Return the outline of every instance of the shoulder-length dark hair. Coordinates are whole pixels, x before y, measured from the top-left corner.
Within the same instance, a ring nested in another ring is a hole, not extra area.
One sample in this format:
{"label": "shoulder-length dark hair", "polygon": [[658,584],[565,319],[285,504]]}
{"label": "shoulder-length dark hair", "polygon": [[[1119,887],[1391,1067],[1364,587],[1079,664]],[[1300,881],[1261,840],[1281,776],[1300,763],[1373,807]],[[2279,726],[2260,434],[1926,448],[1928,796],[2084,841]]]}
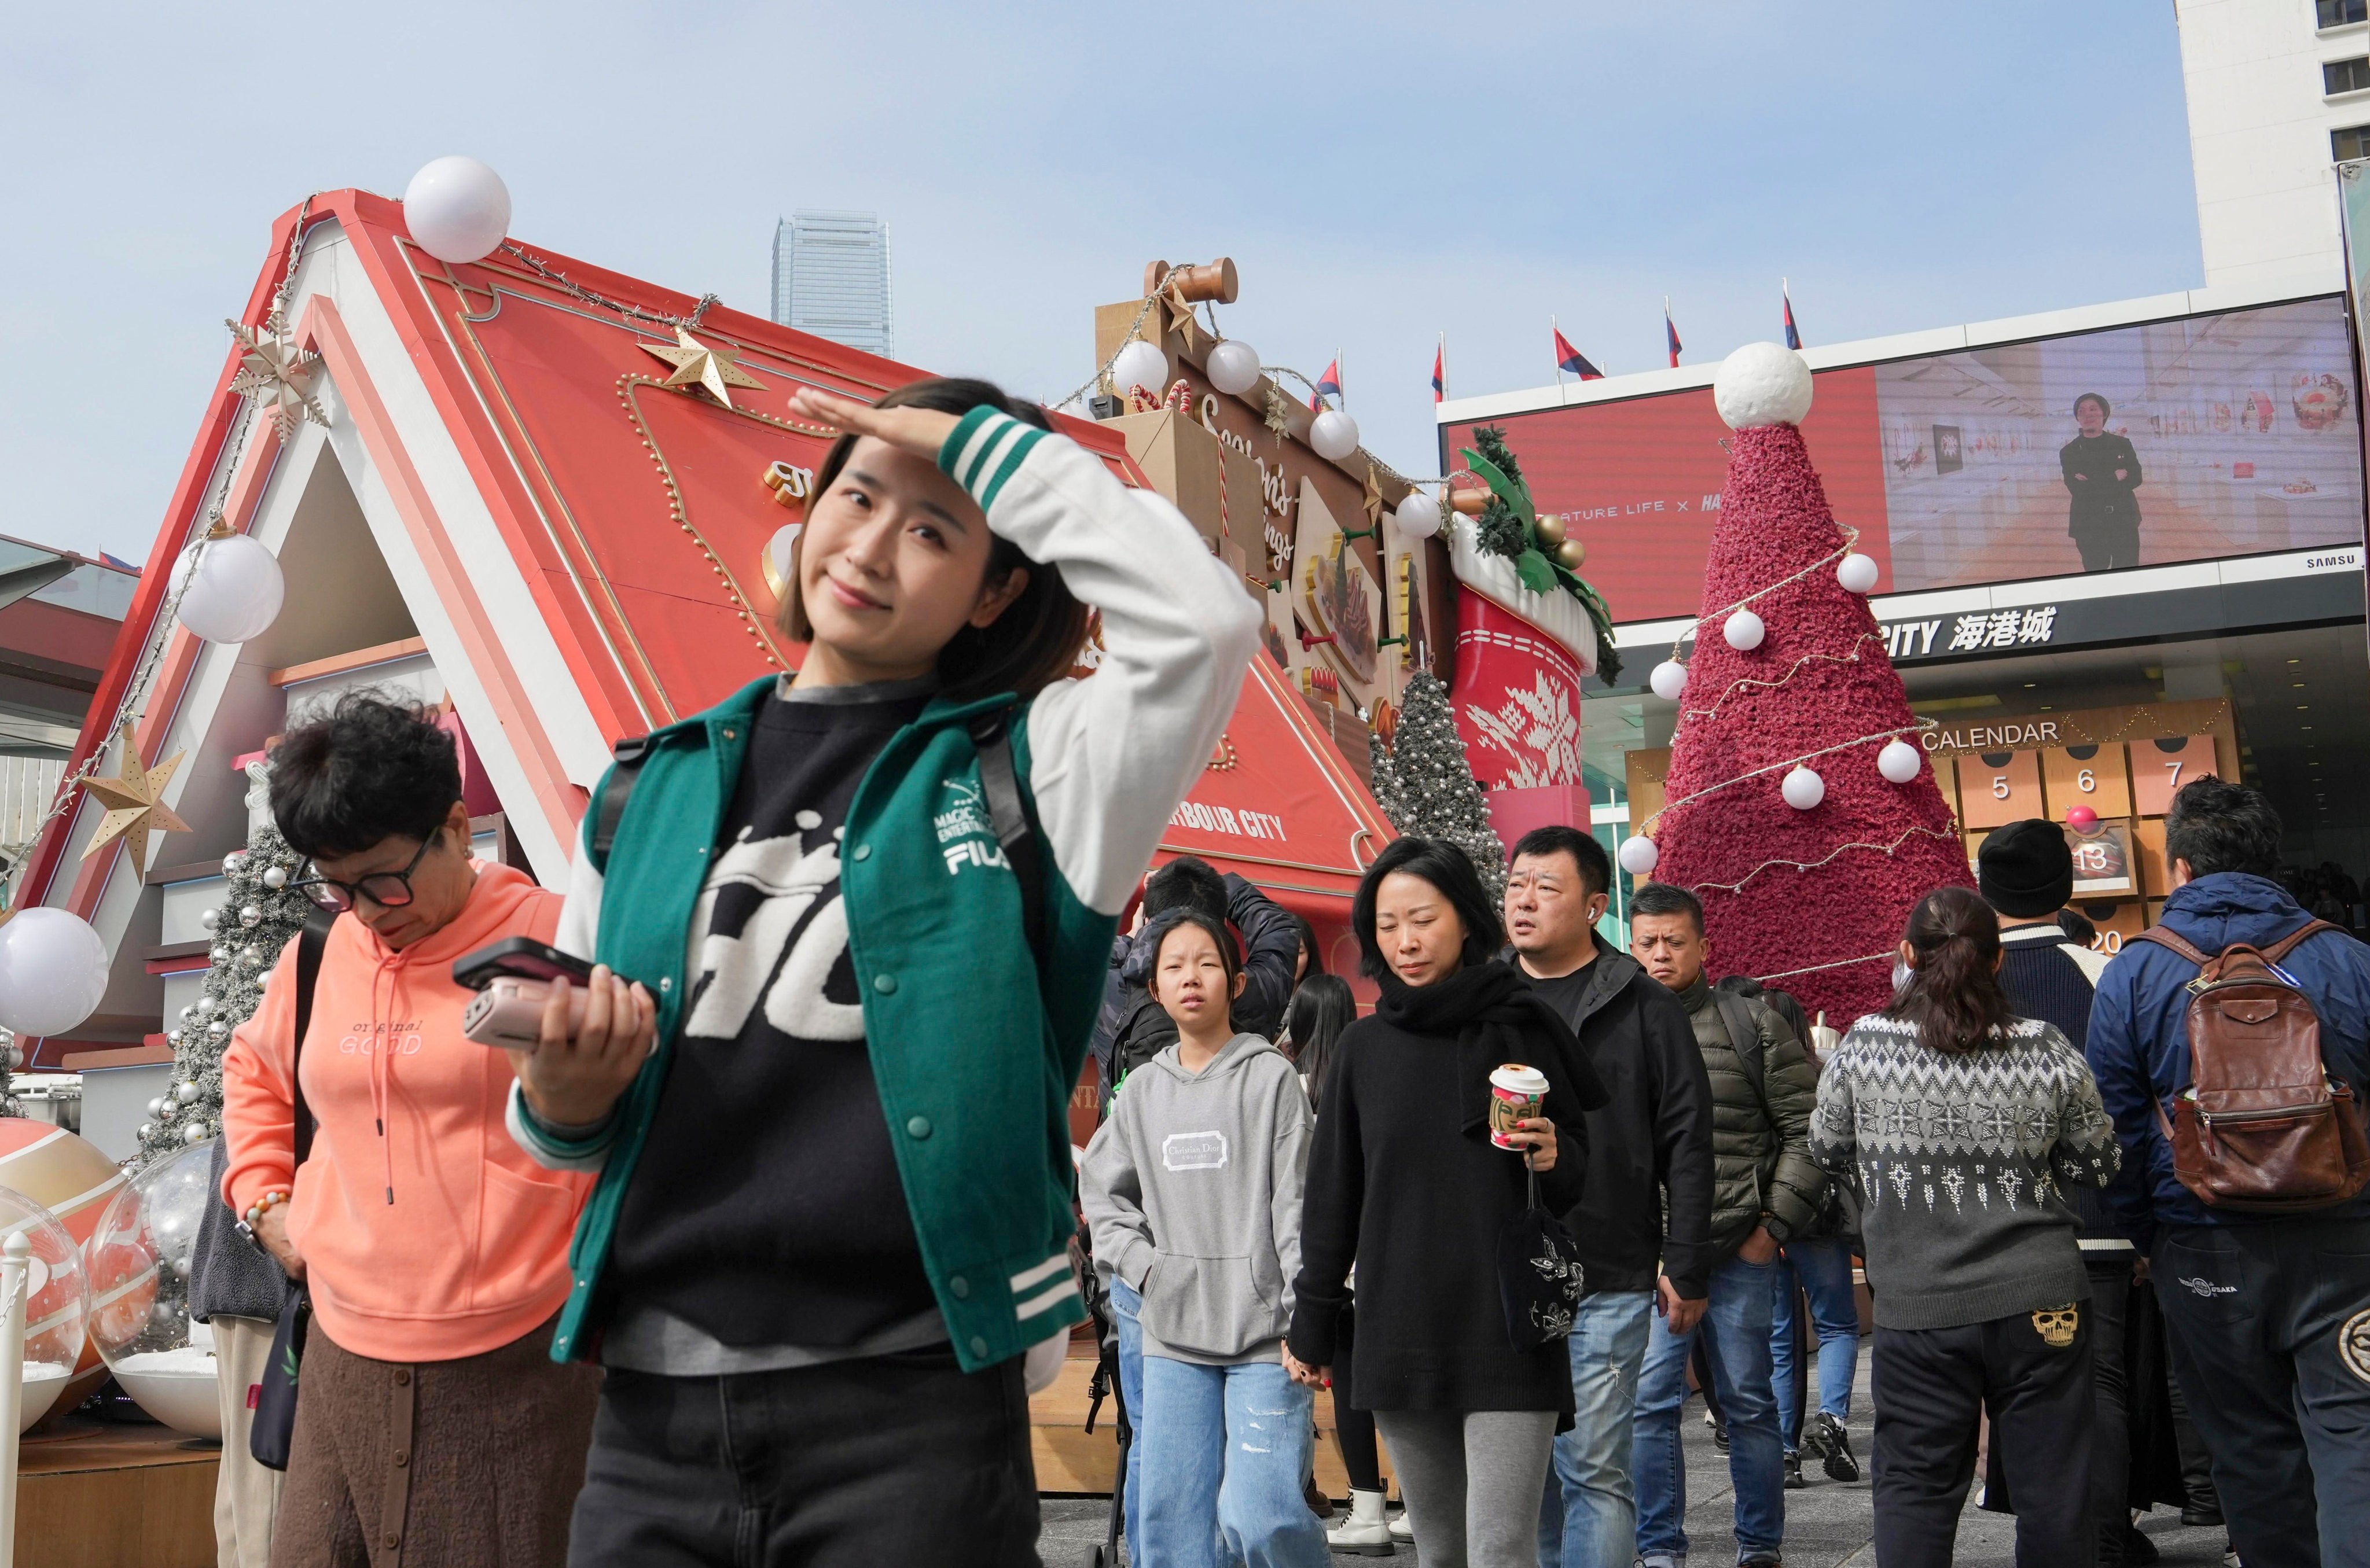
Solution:
{"label": "shoulder-length dark hair", "polygon": [[1996,974],[2001,949],[1996,914],[1974,890],[1952,886],[1930,893],[1912,910],[1903,937],[1916,956],[1913,968],[1885,1015],[1916,1025],[1922,1043],[1938,1051],[1960,1055],[1988,1047],[2016,1014]]}
{"label": "shoulder-length dark hair", "polygon": [[[938,654],[938,671],[944,695],[961,702],[1009,690],[1026,698],[1069,674],[1088,635],[1088,609],[1068,590],[1057,565],[1030,561],[1015,544],[998,535],[992,542],[983,586],[1000,584],[1017,568],[1027,567],[1030,580],[1019,597],[985,628],[962,626]],[[907,383],[876,399],[873,407],[917,407],[961,416],[984,405],[1041,429],[1052,429],[1051,420],[1038,405],[1012,398],[993,383],[971,378],[932,378]],[[811,642],[813,633],[802,604],[801,564],[806,533],[802,529],[792,547],[790,572],[777,613],[777,629],[793,641]],[[843,471],[858,437],[844,433],[831,445],[812,482],[809,507],[818,504]]]}
{"label": "shoulder-length dark hair", "polygon": [[1294,994],[1288,1012],[1289,1054],[1296,1070],[1306,1081],[1312,1107],[1320,1104],[1340,1036],[1356,1017],[1356,1002],[1347,981],[1336,976],[1319,973],[1311,975]]}
{"label": "shoulder-length dark hair", "polygon": [[1361,973],[1376,979],[1389,972],[1388,961],[1381,951],[1375,927],[1380,881],[1393,873],[1406,873],[1429,882],[1444,895],[1466,930],[1459,966],[1467,967],[1490,960],[1504,943],[1499,908],[1486,891],[1473,862],[1459,849],[1446,841],[1409,837],[1393,841],[1363,873],[1352,904],[1352,923],[1361,949]]}

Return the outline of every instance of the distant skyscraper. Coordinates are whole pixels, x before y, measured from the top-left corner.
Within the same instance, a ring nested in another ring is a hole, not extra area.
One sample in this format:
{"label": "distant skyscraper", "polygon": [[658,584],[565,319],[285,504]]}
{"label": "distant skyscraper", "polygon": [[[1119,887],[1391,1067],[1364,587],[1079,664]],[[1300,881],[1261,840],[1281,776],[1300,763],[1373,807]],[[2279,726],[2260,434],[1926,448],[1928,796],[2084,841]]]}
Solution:
{"label": "distant skyscraper", "polygon": [[778,223],[773,255],[772,317],[778,323],[883,357],[892,355],[892,302],[888,225],[873,212],[800,211]]}

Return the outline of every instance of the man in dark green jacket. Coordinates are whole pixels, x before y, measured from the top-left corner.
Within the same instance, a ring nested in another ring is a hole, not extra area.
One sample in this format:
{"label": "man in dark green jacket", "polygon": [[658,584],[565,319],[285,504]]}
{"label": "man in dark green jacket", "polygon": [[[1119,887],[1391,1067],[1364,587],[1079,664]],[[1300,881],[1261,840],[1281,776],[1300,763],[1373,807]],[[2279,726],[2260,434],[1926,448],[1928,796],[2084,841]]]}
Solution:
{"label": "man in dark green jacket", "polygon": [[1638,1485],[1638,1556],[1648,1568],[1678,1568],[1687,1558],[1684,1469],[1677,1427],[1686,1393],[1685,1368],[1696,1332],[1711,1333],[1710,1364],[1728,1426],[1740,1568],[1779,1563],[1784,1527],[1783,1463],[1770,1357],[1776,1256],[1780,1244],[1815,1219],[1828,1178],[1810,1158],[1807,1137],[1816,1099],[1816,1072],[1791,1030],[1760,999],[1712,990],[1703,972],[1708,952],[1700,903],[1682,887],[1654,883],[1639,889],[1631,905],[1632,954],[1685,1007],[1708,1075],[1713,1099],[1715,1171],[1708,1306],[1697,1328],[1682,1333],[1656,1322],[1639,1378],[1633,1447]]}

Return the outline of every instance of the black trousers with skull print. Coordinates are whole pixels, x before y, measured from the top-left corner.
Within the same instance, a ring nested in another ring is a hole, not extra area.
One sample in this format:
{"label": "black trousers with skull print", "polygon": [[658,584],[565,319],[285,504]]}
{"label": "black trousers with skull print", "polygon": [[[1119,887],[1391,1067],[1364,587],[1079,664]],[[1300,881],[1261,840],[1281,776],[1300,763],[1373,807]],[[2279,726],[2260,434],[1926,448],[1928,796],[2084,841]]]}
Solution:
{"label": "black trousers with skull print", "polygon": [[1915,1568],[1949,1563],[1975,1457],[1978,1412],[1989,1413],[1991,1448],[2016,1499],[2018,1568],[2091,1568],[2097,1550],[2088,1496],[2095,1419],[2090,1305],[2086,1301],[1955,1327],[1918,1330],[1876,1328],[1872,1353],[1874,1538],[1879,1568]]}

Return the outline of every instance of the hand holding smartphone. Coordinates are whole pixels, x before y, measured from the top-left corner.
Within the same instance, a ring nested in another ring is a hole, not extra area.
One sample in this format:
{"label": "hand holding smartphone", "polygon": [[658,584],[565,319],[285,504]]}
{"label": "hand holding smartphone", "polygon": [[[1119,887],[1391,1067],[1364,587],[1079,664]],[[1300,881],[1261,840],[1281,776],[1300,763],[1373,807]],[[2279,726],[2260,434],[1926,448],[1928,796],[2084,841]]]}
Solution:
{"label": "hand holding smartphone", "polygon": [[585,1126],[604,1119],[645,1060],[655,1036],[656,1005],[648,988],[530,938],[512,937],[469,955],[454,964],[454,980],[480,990],[464,1012],[463,1031],[471,1040],[508,1051],[531,1111],[556,1127]]}

